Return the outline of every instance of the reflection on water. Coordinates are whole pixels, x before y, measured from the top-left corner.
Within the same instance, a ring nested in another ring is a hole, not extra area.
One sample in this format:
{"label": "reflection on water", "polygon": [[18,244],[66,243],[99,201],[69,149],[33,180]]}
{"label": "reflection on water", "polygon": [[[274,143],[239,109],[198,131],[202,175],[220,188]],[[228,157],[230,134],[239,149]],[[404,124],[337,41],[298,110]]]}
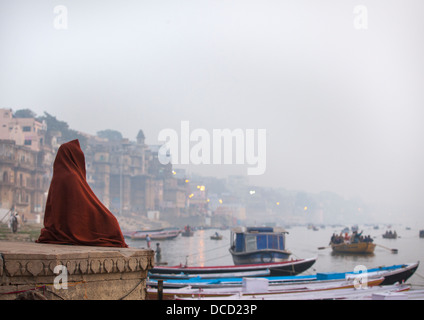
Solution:
{"label": "reflection on water", "polygon": [[[292,258],[304,258],[317,257],[316,263],[304,273],[309,274],[320,272],[352,271],[357,265],[362,265],[368,268],[372,268],[384,265],[389,265],[420,261],[421,263],[416,273],[408,282],[417,287],[424,286],[424,278],[421,274],[424,267],[424,238],[419,238],[419,230],[412,228],[408,231],[404,226],[392,227],[399,235],[399,239],[383,239],[382,234],[386,231],[383,229],[375,230],[371,227],[360,227],[359,231],[363,231],[363,235],[371,235],[377,245],[373,254],[365,255],[333,253],[330,247],[320,251],[317,247],[324,247],[328,246],[332,233],[340,233],[341,228],[328,227],[316,231],[300,226],[288,229],[287,242],[287,247],[293,253]],[[184,237],[180,235],[176,239],[157,241],[162,249],[162,255],[161,260],[169,265],[176,265],[183,264],[204,266],[219,265],[233,265],[232,258],[228,250],[230,245],[230,230],[221,230],[212,229],[208,230],[199,230],[195,232],[193,237]],[[126,240],[130,247],[147,247],[146,242],[142,240]],[[224,236],[222,240],[213,240],[209,238],[217,231]],[[390,249],[398,249],[398,254],[393,254]],[[155,248],[156,244],[151,246]]]}

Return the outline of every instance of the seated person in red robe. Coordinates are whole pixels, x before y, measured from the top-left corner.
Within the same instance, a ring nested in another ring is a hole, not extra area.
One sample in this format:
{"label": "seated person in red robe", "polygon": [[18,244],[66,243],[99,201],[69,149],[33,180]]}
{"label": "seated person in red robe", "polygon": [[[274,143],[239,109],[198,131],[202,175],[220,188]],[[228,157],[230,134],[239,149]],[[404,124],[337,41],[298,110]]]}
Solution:
{"label": "seated person in red robe", "polygon": [[73,140],[60,146],[55,159],[53,167],[53,175],[49,190],[45,211],[44,222],[44,227],[41,231],[39,238],[36,242],[40,243],[63,244],[96,246],[117,247],[128,247],[125,241],[117,220],[113,214],[102,204],[91,189],[86,180],[85,158],[79,144],[79,140]]}

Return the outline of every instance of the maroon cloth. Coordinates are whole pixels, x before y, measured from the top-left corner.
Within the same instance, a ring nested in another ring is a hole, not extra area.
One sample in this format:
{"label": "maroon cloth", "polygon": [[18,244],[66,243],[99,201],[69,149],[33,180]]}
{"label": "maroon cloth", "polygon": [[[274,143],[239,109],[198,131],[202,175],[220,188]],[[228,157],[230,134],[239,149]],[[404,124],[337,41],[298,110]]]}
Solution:
{"label": "maroon cloth", "polygon": [[113,214],[102,204],[91,189],[86,180],[85,159],[78,140],[73,140],[60,146],[55,159],[53,167],[53,176],[49,190],[46,206],[44,220],[44,227],[41,231],[40,238],[35,242],[44,243],[98,246],[117,247],[128,247],[125,241],[117,220]]}

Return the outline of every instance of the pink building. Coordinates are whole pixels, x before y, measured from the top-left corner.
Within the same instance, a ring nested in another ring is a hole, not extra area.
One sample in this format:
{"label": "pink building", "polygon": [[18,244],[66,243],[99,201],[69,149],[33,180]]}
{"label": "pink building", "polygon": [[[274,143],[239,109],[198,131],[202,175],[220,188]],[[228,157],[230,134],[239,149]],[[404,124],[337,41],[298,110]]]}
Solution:
{"label": "pink building", "polygon": [[44,143],[44,138],[46,131],[47,127],[45,123],[42,123],[33,118],[14,118],[12,109],[0,109],[0,140],[11,140],[15,141],[16,145],[21,146],[25,146],[29,148],[33,151],[40,151]]}

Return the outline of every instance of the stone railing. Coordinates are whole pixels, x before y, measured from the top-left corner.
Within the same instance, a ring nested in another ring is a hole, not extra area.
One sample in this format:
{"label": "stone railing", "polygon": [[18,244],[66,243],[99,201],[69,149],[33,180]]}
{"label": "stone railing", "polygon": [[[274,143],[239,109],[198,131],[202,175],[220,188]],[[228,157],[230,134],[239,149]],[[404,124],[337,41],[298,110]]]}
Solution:
{"label": "stone railing", "polygon": [[148,270],[154,266],[154,251],[144,249],[63,245],[41,244],[36,243],[0,241],[0,300],[11,299],[23,299],[74,300],[91,299],[100,300],[139,299],[146,299],[146,279]]}

